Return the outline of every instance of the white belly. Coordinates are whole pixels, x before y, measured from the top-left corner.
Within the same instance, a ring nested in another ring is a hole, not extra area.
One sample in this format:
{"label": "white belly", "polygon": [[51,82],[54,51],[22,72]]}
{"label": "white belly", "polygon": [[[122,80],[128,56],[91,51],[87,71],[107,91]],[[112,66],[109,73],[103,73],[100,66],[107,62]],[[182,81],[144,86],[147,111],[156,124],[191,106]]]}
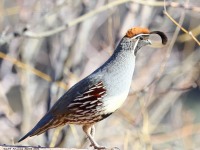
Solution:
{"label": "white belly", "polygon": [[125,93],[122,93],[117,96],[109,97],[110,98],[105,98],[104,103],[105,113],[111,113],[115,111],[116,110],[121,107],[121,106],[124,102],[126,99],[128,95],[128,92],[123,92]]}

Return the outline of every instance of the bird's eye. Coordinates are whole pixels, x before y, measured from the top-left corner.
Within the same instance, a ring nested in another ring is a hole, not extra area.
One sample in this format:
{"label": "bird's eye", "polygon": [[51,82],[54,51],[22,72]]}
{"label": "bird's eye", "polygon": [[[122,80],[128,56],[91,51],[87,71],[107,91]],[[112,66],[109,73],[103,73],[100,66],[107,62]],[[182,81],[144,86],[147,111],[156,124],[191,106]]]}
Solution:
{"label": "bird's eye", "polygon": [[139,39],[141,40],[145,39],[144,38],[140,36]]}

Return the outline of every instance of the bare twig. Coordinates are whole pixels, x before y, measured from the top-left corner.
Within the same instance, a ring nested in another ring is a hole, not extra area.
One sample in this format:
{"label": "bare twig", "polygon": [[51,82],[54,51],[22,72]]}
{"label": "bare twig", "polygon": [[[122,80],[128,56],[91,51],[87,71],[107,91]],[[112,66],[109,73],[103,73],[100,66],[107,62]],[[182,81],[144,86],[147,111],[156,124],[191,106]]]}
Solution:
{"label": "bare twig", "polygon": [[[175,100],[173,101],[167,101],[169,102],[162,101],[160,105],[158,107],[152,114],[150,118],[150,120],[154,122],[156,124],[158,124],[161,119],[166,113],[170,107],[170,104],[174,102],[175,102]],[[161,77],[165,69],[166,65],[171,53],[173,47],[175,43],[177,37],[180,30],[181,29],[177,27],[172,39],[168,48],[165,59],[163,62],[163,63],[160,68],[158,74],[157,73],[156,78],[152,83],[159,80]],[[182,24],[185,16],[185,13],[183,12],[179,21],[179,25]],[[164,12],[166,12],[166,7],[164,4]],[[150,131],[151,132],[156,128],[154,128],[152,127]],[[155,85],[153,88],[153,92],[155,89]],[[178,93],[174,94],[174,97],[176,94]]]}
{"label": "bare twig", "polygon": [[116,1],[109,3],[85,14],[86,15],[83,15],[72,21],[71,21],[64,25],[52,30],[39,33],[35,33],[31,31],[27,30],[23,35],[28,37],[37,38],[46,37],[63,31],[67,29],[65,28],[71,27],[78,24],[78,23],[82,22],[87,19],[99,13],[112,8],[119,5],[123,4],[127,2],[129,2],[132,0],[116,0]]}
{"label": "bare twig", "polygon": [[[113,2],[111,2],[109,3],[85,14],[86,15],[83,15],[74,20],[71,21],[66,24],[56,28],[52,30],[42,32],[38,33],[33,32],[29,30],[27,30],[23,33],[21,33],[25,36],[33,38],[40,38],[50,36],[63,31],[67,29],[69,27],[71,27],[78,24],[91,17],[97,14],[110,9],[117,6],[121,5],[128,2],[133,2],[144,5],[158,7],[162,7],[164,6],[164,2],[155,2],[144,0],[117,0]],[[192,8],[194,7],[185,6],[178,3],[172,2],[174,3],[168,2],[166,2],[166,6],[179,7],[188,8]],[[194,11],[200,11],[200,8],[196,7],[198,8],[195,7]]]}
{"label": "bare twig", "polygon": [[[196,6],[192,6],[184,4],[181,4],[177,2],[166,2],[166,6],[177,8],[179,7],[182,8],[193,11],[198,13],[199,11],[200,13],[200,7]],[[124,3],[123,1],[123,0],[122,1],[122,4],[125,3],[126,3],[126,1],[130,1],[140,4],[150,6],[158,7],[162,7],[164,4],[164,2],[160,1],[156,1],[140,0],[125,0],[125,1]],[[14,6],[16,7],[12,7],[5,9],[5,11],[3,15],[6,16],[4,15],[8,16],[13,15],[19,13],[20,9],[18,6]],[[37,10],[37,7],[36,8]]]}
{"label": "bare twig", "polygon": [[189,35],[190,35],[193,40],[200,46],[200,43],[197,38],[193,35],[192,31],[188,31],[177,22],[169,15],[167,11],[164,11],[164,14],[176,25],[184,32]]}
{"label": "bare twig", "polygon": [[152,142],[155,144],[159,144],[171,141],[177,140],[181,137],[182,138],[186,138],[184,137],[190,136],[195,134],[199,134],[200,132],[200,124],[192,124],[185,126],[181,128],[167,133],[159,135],[160,134],[152,136],[151,135]]}
{"label": "bare twig", "polygon": [[[183,42],[191,40],[193,38],[187,33],[185,33],[181,35],[177,38],[178,41]],[[191,30],[191,31],[196,38],[200,33],[200,26],[197,26],[197,27]]]}
{"label": "bare twig", "polygon": [[[49,81],[53,81],[52,80],[50,76],[40,71],[39,70],[32,67],[31,66],[24,63],[10,56],[5,54],[2,52],[0,52],[0,58],[4,59],[16,65],[16,66],[25,70],[27,70],[31,72],[39,77],[40,77],[45,80],[51,82]],[[56,82],[56,84],[60,87],[64,89],[68,89],[68,87],[65,83],[61,82]]]}

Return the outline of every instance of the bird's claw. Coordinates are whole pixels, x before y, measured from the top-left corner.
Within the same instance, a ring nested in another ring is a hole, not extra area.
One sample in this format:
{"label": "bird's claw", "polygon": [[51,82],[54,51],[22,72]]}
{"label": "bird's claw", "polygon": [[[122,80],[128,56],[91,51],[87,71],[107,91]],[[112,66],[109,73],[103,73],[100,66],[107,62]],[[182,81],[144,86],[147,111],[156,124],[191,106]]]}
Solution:
{"label": "bird's claw", "polygon": [[91,144],[90,147],[94,147],[95,150],[106,150],[107,148],[106,147],[93,144]]}
{"label": "bird's claw", "polygon": [[94,147],[95,150],[120,150],[118,147],[108,148],[104,146],[94,145],[96,144],[90,144],[90,147]]}

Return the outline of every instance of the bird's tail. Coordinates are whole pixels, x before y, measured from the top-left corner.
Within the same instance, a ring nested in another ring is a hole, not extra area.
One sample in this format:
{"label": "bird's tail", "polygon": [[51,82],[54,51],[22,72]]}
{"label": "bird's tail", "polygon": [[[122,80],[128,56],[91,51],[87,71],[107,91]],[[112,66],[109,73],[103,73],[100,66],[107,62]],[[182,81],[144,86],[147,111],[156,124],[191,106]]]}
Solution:
{"label": "bird's tail", "polygon": [[27,138],[27,137],[31,137],[32,136],[41,134],[47,130],[53,127],[52,126],[52,125],[54,118],[51,114],[47,113],[49,114],[47,114],[38,122],[34,128],[19,140],[18,142],[20,142]]}

